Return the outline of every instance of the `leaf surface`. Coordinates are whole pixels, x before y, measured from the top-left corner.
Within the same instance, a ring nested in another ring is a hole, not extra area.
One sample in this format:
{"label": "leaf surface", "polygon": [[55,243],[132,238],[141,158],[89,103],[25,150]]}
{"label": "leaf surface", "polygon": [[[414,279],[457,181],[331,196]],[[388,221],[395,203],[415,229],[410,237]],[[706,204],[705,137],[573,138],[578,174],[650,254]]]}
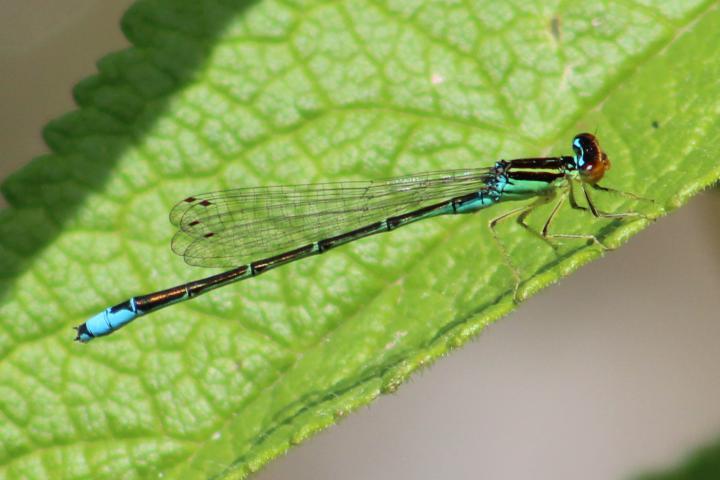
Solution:
{"label": "leaf surface", "polygon": [[[518,206],[512,203],[469,216],[434,219],[355,243],[145,317],[112,336],[83,345],[73,343],[70,328],[110,304],[212,273],[189,267],[171,253],[167,211],[178,200],[195,193],[237,187],[378,178],[439,169],[487,166],[502,158],[570,153],[569,143],[575,132],[596,130],[614,165],[603,184],[655,200],[651,203],[611,194],[595,195],[598,206],[608,212],[639,211],[651,219],[676,208],[720,177],[720,16],[716,2],[595,2],[593,6],[542,2],[360,2],[256,2],[139,1],[123,19],[123,29],[135,47],[101,59],[98,74],[76,86],[78,110],[50,123],[44,133],[51,151],[11,177],[2,187],[11,207],[0,214],[0,476],[10,477],[175,478],[242,478],[282,452],[383,393],[393,391],[413,372],[475,336],[488,324],[513,309],[513,276],[486,226],[491,219]],[[603,253],[597,245],[577,240],[553,246],[511,222],[502,222],[497,231],[523,279],[519,297],[530,295]],[[602,220],[564,207],[553,226],[555,232],[595,235],[608,246],[617,247],[649,222],[645,220]],[[550,204],[533,212],[528,224],[539,229],[549,213]]]}

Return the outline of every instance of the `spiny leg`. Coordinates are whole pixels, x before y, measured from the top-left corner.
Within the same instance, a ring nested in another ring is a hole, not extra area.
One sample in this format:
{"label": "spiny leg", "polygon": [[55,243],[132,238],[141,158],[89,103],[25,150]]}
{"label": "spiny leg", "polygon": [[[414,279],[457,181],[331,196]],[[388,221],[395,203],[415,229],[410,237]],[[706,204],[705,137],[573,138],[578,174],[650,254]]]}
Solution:
{"label": "spiny leg", "polygon": [[649,202],[654,204],[655,200],[640,196],[633,193],[611,188],[602,186],[598,184],[591,184],[593,189],[605,192],[619,195],[631,199]]}
{"label": "spiny leg", "polygon": [[[574,209],[586,211],[590,211],[596,218],[601,218],[641,217],[646,218],[646,216],[638,212],[628,212],[613,214],[609,214],[601,211],[596,208],[587,190],[587,183],[581,182],[583,192],[589,207],[585,207],[578,204],[576,198],[574,185],[577,180],[568,178],[569,196],[568,194],[570,206]],[[600,191],[616,194],[628,198],[655,203],[654,200],[641,197],[631,193],[615,189],[609,188],[596,184],[590,184],[591,188]]]}
{"label": "spiny leg", "polygon": [[[594,235],[588,234],[553,234],[548,231],[558,212],[565,200],[572,197],[572,189],[567,193],[569,195],[561,196],[560,200],[556,203],[546,221],[541,231],[542,236],[548,239],[579,239],[590,240],[605,250],[611,250]],[[590,208],[595,214],[594,206]],[[582,210],[588,210],[585,208],[580,207]],[[573,200],[570,200],[572,206]]]}
{"label": "spiny leg", "polygon": [[[606,187],[596,184],[589,185],[595,190],[618,195],[627,198],[648,203],[655,207],[657,204],[655,200],[637,195],[632,193],[620,190],[610,188]],[[621,216],[630,217],[638,217],[642,218],[646,220],[653,220],[644,214],[639,212],[627,212]]]}
{"label": "spiny leg", "polygon": [[[560,198],[553,208],[546,221],[542,229],[539,233],[527,225],[524,220],[530,212],[529,210],[521,214],[518,221],[526,228],[542,238],[555,249],[557,249],[556,244],[550,240],[553,238],[579,238],[588,239],[606,248],[595,236],[563,234],[550,234],[549,231],[550,226],[566,199],[569,201],[571,208],[586,211],[590,211],[595,216],[602,216],[600,212],[595,208],[591,201],[588,202],[591,208],[580,206],[575,199],[575,192],[573,187],[573,183],[570,179],[567,184],[569,189],[565,194],[560,196]],[[541,203],[547,203],[547,199],[546,201]]]}
{"label": "spiny leg", "polygon": [[[586,183],[582,181],[581,185],[588,207],[585,207],[578,204],[575,195],[574,184],[576,180],[568,179],[569,192],[568,196],[570,205],[573,209],[585,211],[589,211],[597,218],[612,218],[635,217],[640,217],[647,218],[645,215],[638,212],[623,212],[610,214],[597,209],[589,194]],[[591,188],[601,191],[619,194],[628,198],[653,202],[653,200],[643,198],[630,193],[604,187],[595,184],[591,184]]]}
{"label": "spiny leg", "polygon": [[[574,196],[573,182],[569,181],[569,187],[568,197],[572,208],[588,211],[590,211],[595,218],[620,218],[645,217],[644,215],[637,212],[606,213],[597,209],[587,189],[587,185],[585,182],[581,183],[582,189],[589,208],[579,206],[576,202]],[[542,231],[542,235],[548,238],[582,239],[591,241],[605,250],[613,250],[594,235],[590,234],[553,234],[549,233],[549,229],[552,222],[564,199],[560,200],[548,218]],[[603,186],[599,190],[606,190]],[[608,189],[608,191],[621,192]]]}
{"label": "spiny leg", "polygon": [[543,198],[531,204],[511,210],[491,220],[488,224],[496,244],[503,258],[504,262],[512,272],[515,282],[513,292],[513,298],[516,303],[518,301],[517,294],[521,281],[520,272],[513,262],[505,245],[500,238],[497,232],[496,227],[499,222],[506,220],[514,216],[518,216],[517,223],[520,223],[522,227],[534,232],[531,228],[520,220],[541,204],[547,203],[547,199]]}
{"label": "spiny leg", "polygon": [[609,213],[598,210],[595,206],[589,193],[585,182],[581,183],[583,192],[589,207],[593,215],[598,218],[612,218],[635,217],[641,215],[636,212],[631,212]]}
{"label": "spiny leg", "polygon": [[591,210],[587,207],[584,207],[578,204],[575,195],[574,181],[571,179],[569,177],[567,183],[569,191],[568,194],[569,201],[571,208],[578,210],[587,211]]}
{"label": "spiny leg", "polygon": [[[578,204],[575,196],[574,183],[572,179],[568,179],[568,189],[557,201],[539,233],[524,222],[528,215],[536,208],[551,201],[553,196],[543,197],[530,205],[514,209],[491,220],[489,224],[494,240],[503,256],[503,260],[512,272],[515,280],[514,298],[517,302],[517,294],[521,280],[520,272],[513,262],[507,249],[498,234],[496,228],[497,224],[512,217],[517,215],[517,221],[523,228],[546,241],[553,249],[557,250],[557,244],[552,240],[559,239],[574,239],[589,240],[604,250],[613,250],[594,235],[590,234],[554,234],[549,231],[552,224],[564,202],[568,200],[573,209],[588,211],[596,218],[620,218],[647,217],[641,213],[632,212],[607,213],[597,209],[587,189],[587,184],[583,181],[581,185],[588,207],[582,206]],[[592,188],[622,195],[635,199],[652,201],[629,193],[607,188],[594,184],[590,184]]]}
{"label": "spiny leg", "polygon": [[534,208],[544,204],[549,203],[550,198],[546,199],[538,202],[526,211],[521,213],[518,217],[517,222],[527,231],[545,242],[556,251],[558,247],[556,243],[547,238],[547,236],[543,235],[537,230],[524,222],[530,213],[531,214]]}

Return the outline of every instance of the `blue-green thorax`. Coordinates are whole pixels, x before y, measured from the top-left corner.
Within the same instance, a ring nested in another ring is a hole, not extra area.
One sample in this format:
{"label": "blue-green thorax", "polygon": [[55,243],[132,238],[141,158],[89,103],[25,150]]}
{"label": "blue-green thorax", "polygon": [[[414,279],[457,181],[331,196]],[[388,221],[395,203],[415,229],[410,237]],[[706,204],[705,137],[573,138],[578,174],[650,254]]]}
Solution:
{"label": "blue-green thorax", "polygon": [[563,184],[571,177],[587,183],[597,183],[611,166],[606,154],[601,149],[597,140],[592,134],[583,133],[574,137],[572,144],[574,156],[568,156],[529,158],[497,162],[493,170],[494,176],[490,183],[500,196],[500,200],[516,200],[550,193]]}

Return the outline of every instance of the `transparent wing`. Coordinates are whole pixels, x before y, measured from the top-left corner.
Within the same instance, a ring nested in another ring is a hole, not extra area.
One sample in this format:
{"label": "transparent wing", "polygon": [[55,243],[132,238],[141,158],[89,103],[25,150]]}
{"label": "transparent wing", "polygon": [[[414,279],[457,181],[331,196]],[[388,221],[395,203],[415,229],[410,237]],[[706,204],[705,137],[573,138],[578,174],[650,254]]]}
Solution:
{"label": "transparent wing", "polygon": [[184,258],[189,265],[220,267],[235,266],[271,256],[330,237],[447,199],[474,192],[484,188],[492,173],[489,168],[430,172],[377,181],[353,181],[305,185],[275,186],[235,189],[192,196],[178,203],[170,213],[170,221],[179,229],[172,241],[173,251]]}

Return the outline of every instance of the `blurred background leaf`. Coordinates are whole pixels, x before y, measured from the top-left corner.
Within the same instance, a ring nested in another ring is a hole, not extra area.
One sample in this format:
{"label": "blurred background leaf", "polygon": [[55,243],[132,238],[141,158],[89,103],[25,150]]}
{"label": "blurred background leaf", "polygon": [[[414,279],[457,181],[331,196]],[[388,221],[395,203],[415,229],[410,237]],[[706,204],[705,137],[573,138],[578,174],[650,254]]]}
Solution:
{"label": "blurred background leaf", "polygon": [[680,465],[672,469],[662,472],[647,474],[636,477],[637,480],[714,480],[720,478],[720,442],[716,442],[696,451]]}

